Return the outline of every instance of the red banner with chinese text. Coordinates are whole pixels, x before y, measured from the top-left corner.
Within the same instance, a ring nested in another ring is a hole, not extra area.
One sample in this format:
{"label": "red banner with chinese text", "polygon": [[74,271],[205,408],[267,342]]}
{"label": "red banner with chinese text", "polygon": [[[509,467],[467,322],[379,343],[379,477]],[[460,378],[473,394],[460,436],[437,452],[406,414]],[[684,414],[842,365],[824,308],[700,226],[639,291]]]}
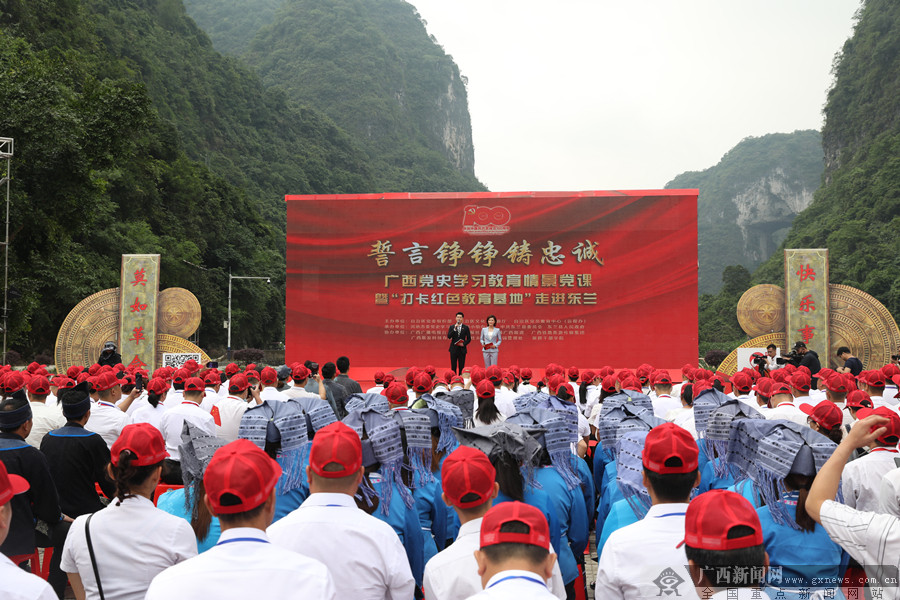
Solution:
{"label": "red banner with chinese text", "polygon": [[457,311],[463,312],[472,334],[466,365],[482,363],[479,335],[488,315],[496,315],[502,336],[499,364],[541,366],[551,361],[566,365],[623,367],[648,362],[662,368],[696,362],[698,347],[697,284],[697,190],[660,190],[619,192],[340,195],[287,196],[287,276],[286,355],[288,363],[310,359],[322,362],[347,354],[355,367],[449,365],[447,333]]}

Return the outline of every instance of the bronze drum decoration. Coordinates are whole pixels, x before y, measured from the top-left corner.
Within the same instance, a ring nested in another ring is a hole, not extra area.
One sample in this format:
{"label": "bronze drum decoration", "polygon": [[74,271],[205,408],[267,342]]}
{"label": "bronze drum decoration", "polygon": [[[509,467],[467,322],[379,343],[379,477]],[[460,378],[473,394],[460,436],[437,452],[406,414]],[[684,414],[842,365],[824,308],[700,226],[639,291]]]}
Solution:
{"label": "bronze drum decoration", "polygon": [[751,337],[761,336],[775,332],[783,332],[786,328],[784,289],[778,285],[766,284],[761,284],[748,289],[739,300],[737,307],[737,318],[742,329]]}
{"label": "bronze drum decoration", "polygon": [[84,299],[75,306],[65,319],[59,331],[55,348],[56,371],[64,374],[68,368],[74,365],[90,365],[96,363],[105,342],[114,341],[118,343],[119,301],[119,287],[98,292]]}
{"label": "bronze drum decoration", "polygon": [[159,293],[158,304],[158,333],[167,334],[183,338],[188,338],[195,333],[200,324],[201,316],[201,306],[195,295],[187,289],[181,288],[166,288]]}

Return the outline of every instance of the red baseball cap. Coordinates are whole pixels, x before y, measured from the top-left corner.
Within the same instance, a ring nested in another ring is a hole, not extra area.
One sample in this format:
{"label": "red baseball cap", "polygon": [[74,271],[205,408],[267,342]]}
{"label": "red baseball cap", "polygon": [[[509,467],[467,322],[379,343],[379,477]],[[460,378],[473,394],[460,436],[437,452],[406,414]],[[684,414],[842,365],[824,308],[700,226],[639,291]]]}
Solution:
{"label": "red baseball cap", "polygon": [[868,374],[864,381],[869,385],[875,387],[883,387],[887,384],[883,372],[880,370],[871,370],[866,372]]}
{"label": "red baseball cap", "polygon": [[805,392],[811,390],[811,380],[810,376],[799,370],[793,374],[790,379],[790,385],[796,390]]}
{"label": "red baseball cap", "polygon": [[197,377],[191,377],[185,382],[184,389],[185,392],[189,392],[204,391],[205,387],[203,380]]}
{"label": "red baseball cap", "polygon": [[557,388],[554,393],[557,397],[563,390],[571,397],[575,397],[576,393],[572,382],[562,382]]}
{"label": "red baseball cap", "polygon": [[828,377],[819,379],[828,390],[837,393],[849,393],[854,387],[847,377],[841,374],[835,373]]}
{"label": "red baseball cap", "polygon": [[641,392],[642,388],[640,382],[634,377],[628,377],[621,381],[621,389],[626,389],[634,391]]}
{"label": "red baseball cap", "polygon": [[742,392],[749,392],[753,385],[753,380],[749,375],[743,372],[737,372],[732,376],[731,381],[734,388]]}
{"label": "red baseball cap", "polygon": [[250,386],[247,376],[241,373],[237,373],[229,379],[229,393],[240,393],[248,389]]}
{"label": "red baseball cap", "polygon": [[394,382],[390,383],[383,393],[388,400],[389,403],[396,406],[407,404],[409,397],[405,386],[401,382]]}
{"label": "red baseball cap", "polygon": [[571,366],[567,371],[567,375],[570,379],[573,378],[577,379],[579,375],[579,369],[575,366]]}
{"label": "red baseball cap", "polygon": [[149,423],[126,424],[121,433],[112,446],[111,451],[111,461],[113,465],[118,466],[120,453],[125,450],[130,451],[137,456],[130,464],[136,466],[156,465],[169,455],[166,451],[164,438],[158,429]]}
{"label": "red baseball cap", "polygon": [[799,408],[801,411],[810,416],[812,420],[825,429],[833,429],[841,424],[843,420],[843,416],[840,409],[834,403],[829,400],[823,400],[814,406],[811,404],[801,404]]}
{"label": "red baseball cap", "polygon": [[838,373],[830,368],[822,368],[816,374],[817,378],[821,381],[822,380],[831,378],[834,375]]}
{"label": "red baseball cap", "polygon": [[581,373],[581,382],[589,384],[597,377],[596,373],[592,370],[586,370]]}
{"label": "red baseball cap", "polygon": [[478,397],[482,399],[491,398],[495,397],[495,388],[493,384],[489,380],[485,379],[485,380],[480,381],[476,387],[476,393]]}
{"label": "red baseball cap", "polygon": [[[337,421],[322,428],[315,435],[310,452],[310,467],[314,473],[322,477],[331,479],[345,477],[355,474],[362,465],[362,450],[360,437],[353,429],[341,422]],[[340,470],[326,470],[326,466],[333,464],[339,465]]]}
{"label": "red baseball cap", "polygon": [[847,395],[846,402],[846,408],[873,408],[873,403],[869,395],[865,391],[856,389],[858,390],[853,390]]}
{"label": "red baseball cap", "polygon": [[254,363],[250,363],[246,365],[244,370],[245,374],[249,371],[256,371],[258,366]]}
{"label": "red baseball cap", "polygon": [[292,379],[296,382],[302,381],[306,379],[310,376],[310,370],[306,366],[301,364],[296,366],[292,370]]}
{"label": "red baseball cap", "polygon": [[502,381],[503,383],[509,386],[513,385],[515,382],[515,375],[510,371],[508,371],[503,374]]}
{"label": "red baseball cap", "polygon": [[486,371],[486,375],[487,379],[494,383],[500,383],[503,375],[502,371],[499,366],[495,365],[491,365]]}
{"label": "red baseball cap", "polygon": [[69,367],[66,372],[66,375],[73,380],[79,376],[84,370],[83,366],[75,365]]}
{"label": "red baseball cap", "polygon": [[642,463],[647,470],[660,474],[678,474],[689,473],[698,469],[698,463],[699,449],[692,435],[685,429],[673,423],[665,423],[650,430],[647,435],[642,454]]}
{"label": "red baseball cap", "polygon": [[533,374],[531,369],[529,368],[522,368],[520,371],[520,375],[522,379],[526,379],[530,380],[532,378]]}
{"label": "red baseball cap", "polygon": [[[496,471],[485,453],[475,448],[467,446],[460,446],[450,454],[443,462],[441,469],[441,482],[444,492],[454,505],[464,509],[482,505],[492,498],[496,476]],[[467,502],[461,501],[467,494],[475,494],[478,498]]]}
{"label": "red baseball cap", "polygon": [[773,396],[781,394],[791,394],[791,386],[784,382],[776,382],[772,387],[770,391],[770,396]]}
{"label": "red baseball cap", "polygon": [[53,385],[60,389],[69,389],[74,388],[76,384],[75,380],[65,376],[58,376],[53,378],[52,386]]}
{"label": "red baseball cap", "polygon": [[240,372],[240,368],[237,364],[232,362],[225,366],[225,370],[226,376],[230,377],[239,372]]}
{"label": "red baseball cap", "polygon": [[[733,550],[763,545],[763,535],[761,525],[755,508],[742,495],[723,489],[715,489],[699,495],[689,503],[685,517],[685,538],[684,543],[693,548],[718,551]],[[753,533],[741,537],[729,539],[727,534],[736,526],[745,526],[751,528]]]}
{"label": "red baseball cap", "polygon": [[206,385],[212,386],[221,385],[221,377],[220,373],[216,370],[211,370],[206,373],[204,380]]}
{"label": "red baseball cap", "polygon": [[173,377],[173,382],[182,384],[192,375],[187,369],[181,368],[175,371]]}
{"label": "red baseball cap", "polygon": [[[481,524],[480,543],[480,548],[503,543],[514,543],[534,545],[549,551],[550,547],[549,527],[545,516],[539,509],[521,502],[504,502],[492,507],[484,516]],[[528,533],[514,533],[501,531],[502,526],[511,522],[521,522],[529,527]]]}
{"label": "red baseball cap", "polygon": [[857,415],[860,420],[874,414],[889,419],[888,423],[877,427],[886,427],[886,432],[877,439],[880,443],[895,445],[900,439],[900,415],[886,406],[882,406],[874,409],[866,408],[860,408]]}
{"label": "red baseball cap", "polygon": [[616,391],[616,383],[617,381],[615,375],[608,375],[603,378],[601,385],[602,390],[608,393],[612,393]]}
{"label": "red baseball cap", "polygon": [[464,382],[463,378],[457,375],[458,376],[453,376],[449,382],[451,386],[459,384],[460,385],[464,385],[465,382]]}
{"label": "red baseball cap", "polygon": [[239,439],[218,449],[213,456],[204,474],[203,483],[213,511],[217,514],[231,514],[249,511],[259,506],[268,499],[282,472],[281,467],[262,450],[247,439]]}
{"label": "red baseball cap", "polygon": [[94,389],[99,392],[107,391],[122,383],[110,370],[97,376],[93,385]]}
{"label": "red baseball cap", "polygon": [[480,368],[473,368],[470,372],[470,378],[472,383],[476,385],[485,379],[485,371]]}
{"label": "red baseball cap", "polygon": [[651,379],[652,385],[672,385],[672,380],[668,372],[659,370],[653,373]]}
{"label": "red baseball cap", "polygon": [[431,377],[433,378],[435,376],[436,372],[436,368],[432,365],[426,365],[423,370],[426,373]]}
{"label": "red baseball cap", "polygon": [[9,474],[4,463],[0,461],[0,507],[6,504],[11,500],[13,496],[23,493],[29,489],[29,482],[24,478],[14,474]]}
{"label": "red baseball cap", "polygon": [[27,388],[29,392],[35,395],[48,395],[50,391],[50,383],[46,377],[38,375],[33,377],[27,384]]}
{"label": "red baseball cap", "polygon": [[756,383],[753,388],[753,389],[757,394],[768,398],[770,396],[772,387],[776,383],[773,379],[766,377],[761,377]]}
{"label": "red baseball cap", "polygon": [[888,363],[881,368],[881,371],[884,376],[886,380],[889,379],[894,380],[892,379],[900,374],[900,366],[892,363]]}
{"label": "red baseball cap", "polygon": [[263,368],[260,374],[259,378],[262,383],[268,385],[274,385],[277,381],[277,372],[272,367],[268,366]]}
{"label": "red baseball cap", "polygon": [[192,374],[197,372],[200,368],[199,363],[193,359],[189,359],[183,364],[183,368],[187,370]]}
{"label": "red baseball cap", "polygon": [[388,385],[393,382],[396,381],[396,377],[389,373],[385,375],[383,385]]}
{"label": "red baseball cap", "polygon": [[162,378],[158,377],[154,377],[147,383],[146,388],[148,391],[157,395],[161,395],[169,390],[169,386],[166,380]]}
{"label": "red baseball cap", "polygon": [[256,370],[250,369],[251,370],[246,370],[245,369],[244,374],[248,379],[254,379],[258,381],[260,380],[260,375]]}
{"label": "red baseball cap", "polygon": [[376,384],[382,384],[384,381],[385,374],[384,372],[379,370],[375,372],[373,377]]}
{"label": "red baseball cap", "polygon": [[416,367],[412,367],[408,369],[405,375],[405,381],[408,386],[412,386],[415,378],[419,371]]}
{"label": "red baseball cap", "polygon": [[417,392],[426,392],[432,389],[432,379],[430,375],[426,372],[419,372],[415,377],[413,383],[413,390]]}

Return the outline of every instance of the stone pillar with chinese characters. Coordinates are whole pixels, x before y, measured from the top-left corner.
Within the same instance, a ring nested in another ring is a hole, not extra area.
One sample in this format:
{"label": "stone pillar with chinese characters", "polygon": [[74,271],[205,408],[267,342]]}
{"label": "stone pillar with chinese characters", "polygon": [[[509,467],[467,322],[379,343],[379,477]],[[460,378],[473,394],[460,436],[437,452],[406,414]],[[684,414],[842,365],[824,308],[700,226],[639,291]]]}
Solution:
{"label": "stone pillar with chinese characters", "polygon": [[830,353],[828,249],[787,249],[785,253],[785,302],[787,343],[792,346],[797,341],[803,341],[809,349],[817,353],[822,364],[827,366]]}
{"label": "stone pillar with chinese characters", "polygon": [[125,365],[144,368],[151,372],[155,369],[156,351],[157,311],[159,284],[160,254],[150,255],[122,255],[121,281],[120,286],[119,352]]}

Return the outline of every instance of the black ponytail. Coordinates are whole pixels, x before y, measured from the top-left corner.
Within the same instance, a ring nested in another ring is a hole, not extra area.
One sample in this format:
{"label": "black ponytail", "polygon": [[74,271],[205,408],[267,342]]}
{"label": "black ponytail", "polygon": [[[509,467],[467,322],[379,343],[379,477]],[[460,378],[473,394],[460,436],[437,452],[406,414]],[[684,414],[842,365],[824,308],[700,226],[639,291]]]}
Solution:
{"label": "black ponytail", "polygon": [[139,466],[130,464],[137,457],[134,453],[127,449],[120,452],[117,465],[111,465],[114,481],[116,486],[116,490],[115,494],[117,499],[116,506],[121,505],[122,501],[127,498],[136,496],[133,489],[145,483],[157,468],[161,467],[162,461],[153,465]]}

